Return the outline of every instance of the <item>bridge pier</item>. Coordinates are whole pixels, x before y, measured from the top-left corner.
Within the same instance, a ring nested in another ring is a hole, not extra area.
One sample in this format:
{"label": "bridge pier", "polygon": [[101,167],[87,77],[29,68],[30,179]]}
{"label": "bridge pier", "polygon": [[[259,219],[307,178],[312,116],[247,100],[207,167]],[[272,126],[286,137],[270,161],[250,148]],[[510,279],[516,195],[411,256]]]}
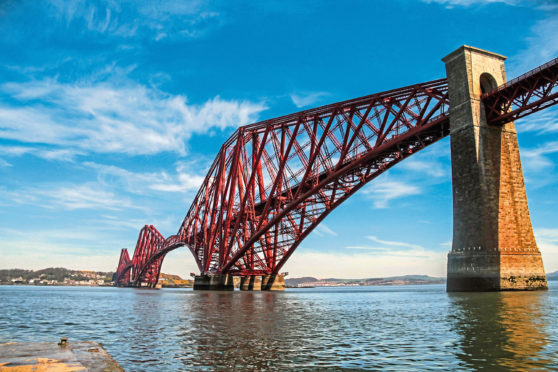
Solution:
{"label": "bridge pier", "polygon": [[241,278],[240,285],[239,289],[243,291],[257,291],[261,290],[262,277],[260,276],[242,276]]}
{"label": "bridge pier", "polygon": [[227,274],[223,275],[217,274],[209,274],[207,275],[203,275],[195,276],[194,281],[194,290],[206,290],[229,291],[234,291],[234,285],[233,276]]}
{"label": "bridge pier", "polygon": [[282,274],[277,274],[275,275],[266,275],[262,276],[261,283],[261,289],[265,291],[281,291],[285,290],[285,284],[284,275]]}
{"label": "bridge pier", "polygon": [[447,291],[486,291],[547,289],[547,283],[541,256],[536,243],[532,229],[518,147],[517,134],[513,121],[499,127],[487,124],[481,94],[506,82],[504,62],[505,57],[472,47],[464,46],[445,57],[450,99],[450,132],[452,164],[453,204],[453,239],[452,250],[448,255],[447,278]]}

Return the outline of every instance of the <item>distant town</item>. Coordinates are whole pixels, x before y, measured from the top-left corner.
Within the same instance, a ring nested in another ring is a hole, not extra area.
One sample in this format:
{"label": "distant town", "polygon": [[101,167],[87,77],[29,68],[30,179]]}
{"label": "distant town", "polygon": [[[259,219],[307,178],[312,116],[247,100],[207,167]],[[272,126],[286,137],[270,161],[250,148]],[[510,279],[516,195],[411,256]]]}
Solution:
{"label": "distant town", "polygon": [[[50,286],[114,286],[114,272],[103,272],[80,270],[71,270],[63,268],[47,268],[39,271],[17,269],[0,270],[0,285],[27,285]],[[161,273],[159,280],[159,284],[163,287],[171,287],[169,288],[180,287],[185,288],[193,286],[193,281],[189,280],[183,280],[180,276]]]}

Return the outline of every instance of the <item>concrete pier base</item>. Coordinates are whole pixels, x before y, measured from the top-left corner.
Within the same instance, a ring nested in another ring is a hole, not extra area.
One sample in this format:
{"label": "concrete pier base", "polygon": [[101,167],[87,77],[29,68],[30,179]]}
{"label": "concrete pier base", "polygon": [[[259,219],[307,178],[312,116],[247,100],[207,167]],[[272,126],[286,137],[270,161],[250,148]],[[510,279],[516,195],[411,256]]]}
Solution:
{"label": "concrete pier base", "polygon": [[69,342],[64,339],[60,343],[52,342],[30,343],[4,343],[0,344],[0,371],[106,371],[121,372],[125,371],[118,364],[103,348],[100,344],[90,341],[76,341]]}
{"label": "concrete pier base", "polygon": [[450,252],[448,256],[448,266],[447,287],[448,291],[496,291],[519,290],[538,290],[547,288],[547,283],[540,253],[530,254],[500,254],[499,252],[487,253],[478,252],[474,253],[468,252]]}
{"label": "concrete pier base", "polygon": [[232,275],[209,274],[211,275],[205,275],[195,276],[194,283],[194,290],[205,290],[228,291],[234,291],[234,281]]}
{"label": "concrete pier base", "polygon": [[267,291],[281,291],[285,290],[285,284],[284,275],[280,274],[276,274],[278,275],[268,275],[262,276],[261,283],[261,289]]}
{"label": "concrete pier base", "polygon": [[261,283],[262,281],[261,276],[243,276],[240,280],[240,285],[239,289],[243,291],[260,291],[261,289]]}

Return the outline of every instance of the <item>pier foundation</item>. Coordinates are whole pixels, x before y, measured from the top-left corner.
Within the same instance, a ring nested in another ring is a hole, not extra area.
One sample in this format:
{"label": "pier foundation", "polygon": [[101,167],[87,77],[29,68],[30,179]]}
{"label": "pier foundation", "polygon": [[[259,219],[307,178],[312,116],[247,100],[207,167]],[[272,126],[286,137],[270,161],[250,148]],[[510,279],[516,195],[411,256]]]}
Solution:
{"label": "pier foundation", "polygon": [[232,275],[209,274],[207,275],[203,275],[195,276],[194,281],[194,290],[206,290],[229,291],[234,291],[234,281]]}
{"label": "pier foundation", "polygon": [[241,276],[240,286],[240,290],[247,291],[257,291],[261,290],[261,285],[262,281],[261,276],[243,276],[242,278]]}
{"label": "pier foundation", "polygon": [[262,276],[261,281],[261,289],[267,291],[281,291],[285,290],[285,284],[284,275],[282,274],[277,274],[275,275],[266,275]]}

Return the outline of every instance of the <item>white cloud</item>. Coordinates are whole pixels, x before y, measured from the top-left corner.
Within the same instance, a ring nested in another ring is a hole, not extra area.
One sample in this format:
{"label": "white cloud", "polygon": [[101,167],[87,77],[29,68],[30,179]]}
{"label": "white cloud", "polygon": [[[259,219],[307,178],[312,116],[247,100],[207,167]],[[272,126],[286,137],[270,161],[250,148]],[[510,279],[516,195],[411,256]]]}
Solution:
{"label": "white cloud", "polygon": [[27,143],[39,143],[63,147],[65,151],[80,151],[106,153],[151,154],[168,151],[184,154],[186,150],[185,142],[195,133],[206,133],[211,130],[235,127],[256,121],[259,112],[266,108],[263,104],[244,101],[224,100],[218,96],[200,105],[189,105],[185,96],[172,95],[131,82],[118,86],[107,83],[65,84],[51,79],[18,83],[6,83],[0,86],[0,91],[18,101],[18,105],[0,105],[0,137]]}
{"label": "white cloud", "polygon": [[363,278],[418,274],[422,274],[434,276],[445,276],[447,253],[443,252],[424,251],[416,252],[415,251],[384,254],[377,254],[361,253],[357,254],[343,253],[325,253],[296,251],[285,265],[283,270],[289,272],[290,277],[312,276],[320,278],[334,277],[339,278]]}
{"label": "white cloud", "polygon": [[558,53],[558,39],[556,35],[558,31],[558,4],[543,3],[540,6],[541,9],[547,10],[548,14],[546,18],[539,20],[531,29],[528,37],[526,38],[527,44],[526,48],[513,57],[510,70],[513,73],[512,78],[527,71],[532,69],[557,57]]}
{"label": "white cloud", "polygon": [[458,6],[466,7],[474,5],[484,5],[494,3],[503,3],[509,5],[517,5],[522,1],[518,0],[421,0],[424,2],[429,3],[436,3],[440,4],[445,5],[449,8],[449,7]]}
{"label": "white cloud", "polygon": [[326,235],[333,236],[337,236],[337,233],[330,228],[325,224],[322,222],[315,228],[313,232],[318,236],[322,236]]}
{"label": "white cloud", "polygon": [[407,159],[398,166],[407,170],[423,173],[432,177],[443,177],[448,174],[447,170],[448,166],[432,159],[422,160],[416,160],[412,158],[411,159]]}
{"label": "white cloud", "polygon": [[552,167],[554,165],[551,159],[547,156],[554,153],[558,153],[558,141],[544,143],[543,145],[536,148],[523,150],[521,153],[522,160],[524,164],[524,167],[530,171],[540,171],[546,168]]}
{"label": "white cloud", "polygon": [[516,123],[516,127],[519,132],[535,132],[539,134],[544,134],[549,133],[558,132],[558,109],[555,107],[549,107],[542,111],[529,115],[528,117],[519,119]]}
{"label": "white cloud", "polygon": [[198,173],[192,170],[190,164],[180,163],[176,164],[176,174],[170,174],[166,171],[137,173],[116,166],[99,164],[92,162],[84,162],[83,165],[98,170],[98,180],[102,185],[121,188],[131,193],[138,194],[149,194],[153,190],[167,192],[184,192],[197,191],[201,185],[205,177]]}
{"label": "white cloud", "polygon": [[390,201],[396,199],[419,194],[421,193],[421,189],[417,186],[405,183],[401,181],[390,180],[384,177],[375,180],[365,189],[361,192],[373,200],[374,207],[380,209],[387,208]]}
{"label": "white cloud", "polygon": [[404,242],[394,241],[389,241],[378,239],[377,237],[373,236],[367,236],[368,239],[372,241],[383,245],[387,245],[391,247],[398,247],[408,249],[424,249],[424,248],[418,245]]}
{"label": "white cloud", "polygon": [[102,34],[122,38],[147,37],[157,41],[167,38],[198,38],[222,24],[222,15],[212,9],[208,3],[203,1],[180,1],[176,0],[143,2],[131,1],[102,1],[94,3],[82,0],[69,1],[49,0],[53,10],[49,14],[63,21],[68,28],[74,23],[78,24],[80,29],[85,29],[92,33]]}
{"label": "white cloud", "polygon": [[558,270],[558,229],[554,228],[535,228],[534,231],[536,238],[537,243],[542,256],[544,265],[547,272],[552,272]]}
{"label": "white cloud", "polygon": [[329,94],[325,92],[308,92],[304,93],[293,93],[289,95],[293,103],[299,108],[311,105],[317,102],[322,98]]}
{"label": "white cloud", "polygon": [[142,207],[136,205],[127,198],[119,196],[112,192],[103,189],[100,185],[93,183],[85,183],[83,184],[68,184],[48,187],[44,186],[40,187],[31,187],[23,188],[17,191],[2,191],[2,197],[10,204],[25,204],[45,208],[72,210],[81,209],[90,209],[119,210],[127,208],[142,209]]}
{"label": "white cloud", "polygon": [[0,159],[0,168],[3,168],[12,167],[12,164],[5,160],[1,158]]}
{"label": "white cloud", "polygon": [[0,146],[0,155],[11,157],[18,157],[27,154],[35,156],[47,160],[51,160],[73,162],[76,156],[85,154],[84,152],[71,149],[47,149],[35,147],[13,146]]}

